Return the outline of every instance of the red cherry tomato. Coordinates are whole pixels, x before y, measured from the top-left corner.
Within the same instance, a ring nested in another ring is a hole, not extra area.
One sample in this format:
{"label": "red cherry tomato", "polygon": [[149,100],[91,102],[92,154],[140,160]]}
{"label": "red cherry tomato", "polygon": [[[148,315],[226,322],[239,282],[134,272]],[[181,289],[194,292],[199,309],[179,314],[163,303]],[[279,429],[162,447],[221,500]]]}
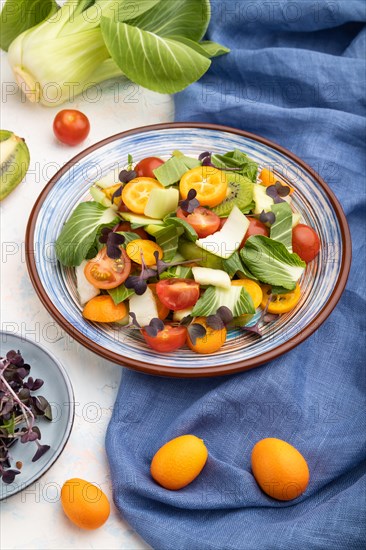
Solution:
{"label": "red cherry tomato", "polygon": [[131,260],[123,249],[121,259],[115,260],[108,257],[106,247],[103,247],[94,259],[89,260],[85,267],[84,272],[85,276],[90,283],[97,288],[102,289],[109,289],[116,288],[126,280],[129,275],[131,268]]}
{"label": "red cherry tomato", "polygon": [[135,233],[139,235],[141,239],[146,239],[147,241],[150,237],[147,233],[143,228],[132,229],[131,227],[131,223],[126,221],[121,223],[120,223],[117,230],[120,232],[131,232]]}
{"label": "red cherry tomato", "polygon": [[153,171],[154,170],[163,164],[165,164],[163,160],[157,157],[147,157],[139,162],[134,169],[137,174],[137,177],[141,177],[156,178]]}
{"label": "red cherry tomato", "polygon": [[90,131],[90,124],[88,119],[85,114],[77,110],[61,110],[56,116],[54,120],[53,127],[54,133],[57,139],[63,143],[69,145],[74,146],[79,144],[86,139]]}
{"label": "red cherry tomato", "polygon": [[308,263],[314,259],[319,252],[320,248],[320,241],[318,236],[314,229],[304,224],[299,224],[293,228],[292,235],[292,242],[293,252],[299,255],[302,260]]}
{"label": "red cherry tomato", "polygon": [[219,230],[224,226],[228,218],[226,217],[224,218],[220,218],[220,223]]}
{"label": "red cherry tomato", "polygon": [[189,279],[166,279],[157,283],[156,288],[157,295],[162,303],[168,308],[175,311],[192,307],[198,300],[200,293],[200,288],[198,283]]}
{"label": "red cherry tomato", "polygon": [[187,331],[186,327],[179,326],[175,327],[170,325],[166,325],[164,329],[158,333],[156,337],[152,337],[148,335],[145,329],[142,329],[141,332],[147,344],[153,349],[159,352],[165,353],[170,352],[176,350],[180,348],[185,344],[187,337]]}
{"label": "red cherry tomato", "polygon": [[255,218],[247,216],[248,221],[249,220],[250,224],[241,244],[240,247],[241,248],[244,246],[246,241],[250,236],[257,235],[269,236],[269,229],[259,220]]}
{"label": "red cherry tomato", "polygon": [[198,237],[203,238],[208,236],[214,233],[219,229],[220,225],[220,219],[218,215],[208,209],[202,207],[198,207],[190,214],[185,214],[180,207],[177,212],[177,217],[183,219],[189,223],[197,233]]}

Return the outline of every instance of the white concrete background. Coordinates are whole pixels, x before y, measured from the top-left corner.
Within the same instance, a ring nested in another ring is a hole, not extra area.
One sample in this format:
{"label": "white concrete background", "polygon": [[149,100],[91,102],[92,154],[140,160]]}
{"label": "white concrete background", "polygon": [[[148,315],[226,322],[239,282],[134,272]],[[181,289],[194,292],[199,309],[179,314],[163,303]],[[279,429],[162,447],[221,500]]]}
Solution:
{"label": "white concrete background", "polygon": [[[16,89],[13,76],[7,62],[6,53],[1,53],[1,129],[11,130],[26,140],[31,154],[30,169],[24,181],[1,204],[1,329],[17,332],[41,343],[58,357],[68,371],[75,391],[76,415],[72,434],[64,451],[53,467],[35,484],[22,493],[9,498],[1,507],[0,534],[0,546],[4,549],[144,549],[148,547],[119,515],[112,501],[111,482],[104,446],[104,437],[123,369],[100,358],[74,342],[56,325],[36,296],[27,273],[24,250],[24,239],[27,221],[34,202],[49,179],[65,162],[88,146],[106,137],[130,128],[173,120],[173,102],[170,97],[152,93],[124,81],[105,83],[99,100],[91,101],[79,95],[73,103],[57,108],[47,108],[27,102]],[[72,477],[79,477],[99,483],[112,502],[112,513],[108,522],[97,531],[83,531],[74,526],[63,514],[55,486]],[[58,143],[52,133],[52,122],[59,109],[69,107],[80,109],[90,118],[91,132],[84,144],[72,148]]]}

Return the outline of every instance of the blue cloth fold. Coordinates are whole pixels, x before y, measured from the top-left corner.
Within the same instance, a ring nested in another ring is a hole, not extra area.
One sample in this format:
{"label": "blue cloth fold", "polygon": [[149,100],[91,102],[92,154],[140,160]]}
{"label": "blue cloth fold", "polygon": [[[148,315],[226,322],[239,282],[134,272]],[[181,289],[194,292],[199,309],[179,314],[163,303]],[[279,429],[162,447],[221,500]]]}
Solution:
{"label": "blue cloth fold", "polygon": [[[320,173],[338,197],[347,215],[353,239],[353,262],[347,287],[337,307],[315,334],[289,353],[262,367],[235,376],[194,380],[157,378],[125,370],[106,439],[116,505],[123,516],[149,544],[158,550],[263,550],[360,549],[366,545],[365,404],[365,154],[365,90],[366,4],[363,0],[301,1],[212,1],[212,19],[207,38],[230,46],[230,55],[213,60],[211,69],[200,81],[176,96],[176,120],[181,121],[203,121],[234,126],[272,139],[294,152]],[[305,456],[310,468],[311,478],[307,491],[296,501],[282,502],[273,500],[262,493],[251,474],[250,457],[254,443],[265,437],[277,437],[291,443]],[[185,433],[192,433],[204,439],[209,451],[208,461],[201,475],[182,491],[167,491],[155,484],[149,473],[150,460],[161,445],[172,438]]]}

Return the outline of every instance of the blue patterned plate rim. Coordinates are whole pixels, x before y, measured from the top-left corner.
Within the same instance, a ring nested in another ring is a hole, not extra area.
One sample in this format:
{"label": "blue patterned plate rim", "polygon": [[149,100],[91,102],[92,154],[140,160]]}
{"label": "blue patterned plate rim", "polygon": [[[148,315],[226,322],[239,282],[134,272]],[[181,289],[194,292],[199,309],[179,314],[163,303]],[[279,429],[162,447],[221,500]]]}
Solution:
{"label": "blue patterned plate rim", "polygon": [[[257,135],[231,127],[213,124],[194,122],[165,123],[136,128],[111,136],[89,147],[66,163],[51,179],[40,194],[33,208],[28,222],[26,234],[26,258],[28,271],[33,285],[44,306],[62,328],[84,346],[108,360],[148,374],[176,377],[200,377],[232,374],[253,368],[272,360],[289,351],[310,336],[325,321],[340,299],[348,278],[352,257],[351,238],[347,220],[342,208],[333,192],[316,171],[294,154],[276,143]],[[301,331],[269,350],[244,359],[239,359],[229,363],[197,367],[187,368],[149,362],[124,355],[100,345],[76,327],[57,309],[44,286],[38,271],[34,237],[38,219],[44,202],[53,188],[62,177],[85,157],[110,143],[127,137],[166,130],[175,130],[178,129],[191,129],[226,133],[242,137],[262,145],[278,153],[296,165],[318,184],[334,212],[341,240],[341,256],[339,264],[339,272],[333,288],[325,304],[308,323],[301,327]]]}

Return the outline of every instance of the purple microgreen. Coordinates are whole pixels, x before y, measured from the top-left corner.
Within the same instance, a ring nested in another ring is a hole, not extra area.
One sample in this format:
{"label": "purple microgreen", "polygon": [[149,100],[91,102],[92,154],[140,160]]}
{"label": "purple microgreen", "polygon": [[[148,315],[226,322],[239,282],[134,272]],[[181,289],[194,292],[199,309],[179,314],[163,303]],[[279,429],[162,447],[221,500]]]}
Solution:
{"label": "purple microgreen", "polygon": [[114,200],[117,198],[121,197],[122,193],[123,186],[122,185],[118,187],[118,188],[113,194],[111,198],[112,205],[113,203],[114,205]]}
{"label": "purple microgreen", "polygon": [[200,205],[199,201],[195,198],[198,192],[194,189],[190,189],[189,191],[186,199],[179,202],[179,205],[183,212],[190,214],[197,208],[200,206]]}
{"label": "purple microgreen", "polygon": [[269,223],[271,226],[275,221],[276,217],[274,213],[272,212],[265,212],[263,209],[259,217],[259,220],[263,223]]}
{"label": "purple microgreen", "polygon": [[9,484],[13,483],[16,475],[20,474],[20,471],[12,469],[6,469],[2,474],[2,479],[5,484]]}
{"label": "purple microgreen", "polygon": [[125,287],[128,289],[134,290],[137,295],[143,295],[145,292],[147,288],[147,284],[145,280],[141,278],[141,274],[140,276],[130,276],[126,279],[125,283]]}
{"label": "purple microgreen", "polygon": [[50,446],[48,445],[40,445],[37,440],[36,443],[38,448],[35,454],[32,459],[32,462],[35,462],[41,458],[50,448]]}
{"label": "purple microgreen", "polygon": [[99,243],[106,244],[107,252],[107,256],[112,259],[117,260],[121,259],[122,251],[120,247],[125,241],[125,237],[121,234],[114,232],[118,227],[117,225],[114,229],[108,228],[102,228],[101,234],[99,238]]}
{"label": "purple microgreen", "polygon": [[51,411],[49,416],[45,416],[50,406],[47,400],[42,396],[35,396],[31,393],[43,386],[43,380],[29,376],[31,366],[25,363],[19,351],[10,350],[5,357],[0,357],[0,475],[5,483],[12,483],[16,475],[20,473],[18,463],[16,464],[17,470],[11,469],[11,461],[10,448],[18,441],[24,444],[35,442],[38,449],[34,460],[48,450],[49,446],[41,446],[38,442],[41,437],[40,429],[35,424],[36,419],[41,416],[52,419]]}
{"label": "purple microgreen", "polygon": [[134,312],[130,311],[129,314],[129,315],[132,319],[132,325],[136,326],[135,327],[140,329],[141,327],[137,320],[136,315]]}
{"label": "purple microgreen", "polygon": [[233,315],[230,309],[226,306],[222,306],[217,310],[216,314],[210,315],[207,318],[207,323],[212,329],[216,330],[220,330],[229,324],[233,319]]}
{"label": "purple microgreen", "polygon": [[206,151],[204,152],[199,155],[198,160],[202,161],[207,158],[211,158],[211,154],[213,153]]}
{"label": "purple microgreen", "polygon": [[271,322],[275,320],[279,317],[278,315],[272,316],[272,314],[268,314],[268,308],[272,299],[272,294],[270,294],[267,301],[266,305],[261,314],[255,325],[249,326],[241,326],[240,328],[243,330],[256,334],[262,338],[262,334],[260,326],[263,322],[264,324]]}
{"label": "purple microgreen", "polygon": [[267,312],[265,316],[264,314],[263,321],[263,322],[267,324],[276,320],[279,318],[279,314],[272,314]]}
{"label": "purple microgreen", "polygon": [[227,325],[233,320],[233,315],[231,310],[226,306],[222,306],[217,310],[216,314],[220,316],[220,317],[226,326]]}
{"label": "purple microgreen", "polygon": [[198,258],[191,260],[187,260],[176,262],[166,262],[160,259],[159,260],[159,255],[157,251],[154,251],[154,256],[156,260],[156,271],[154,271],[155,276],[161,277],[160,276],[162,272],[163,274],[163,272],[171,267],[175,267],[181,265],[189,264],[193,262],[201,262],[203,258]]}
{"label": "purple microgreen", "polygon": [[137,175],[136,171],[132,170],[122,170],[119,175],[119,180],[123,183],[127,183],[136,178],[137,176]]}
{"label": "purple microgreen", "polygon": [[147,334],[152,337],[157,337],[158,333],[164,330],[165,326],[163,322],[163,321],[158,318],[154,318],[150,321],[149,325],[145,326],[144,328]]}
{"label": "purple microgreen", "polygon": [[287,185],[283,185],[278,181],[273,185],[268,186],[266,190],[266,194],[272,198],[275,204],[280,203],[285,201],[281,198],[286,196],[290,193],[290,189]]}
{"label": "purple microgreen", "polygon": [[210,315],[206,318],[206,322],[208,326],[214,330],[220,330],[224,328],[225,324],[219,315],[215,314],[211,315]]}
{"label": "purple microgreen", "polygon": [[181,319],[179,325],[184,326],[189,326],[191,323],[193,319],[194,318],[190,315],[188,315]]}
{"label": "purple microgreen", "polygon": [[11,350],[6,354],[6,358],[9,363],[15,366],[21,367],[24,365],[24,361],[19,351]]}
{"label": "purple microgreen", "polygon": [[193,345],[195,345],[198,338],[203,338],[205,337],[207,332],[205,327],[202,325],[198,323],[191,323],[187,328],[190,339]]}

